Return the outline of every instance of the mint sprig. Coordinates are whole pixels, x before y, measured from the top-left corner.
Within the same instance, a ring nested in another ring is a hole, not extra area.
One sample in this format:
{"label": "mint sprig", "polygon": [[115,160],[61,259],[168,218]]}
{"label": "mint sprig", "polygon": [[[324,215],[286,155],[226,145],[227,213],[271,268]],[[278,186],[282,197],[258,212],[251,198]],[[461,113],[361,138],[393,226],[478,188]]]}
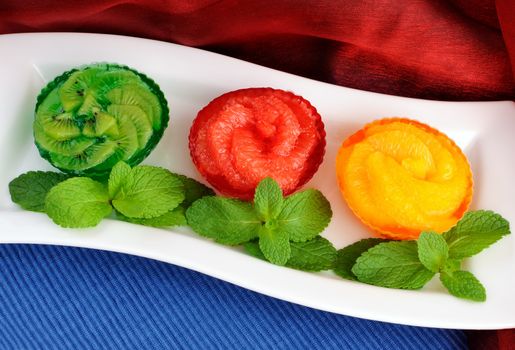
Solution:
{"label": "mint sprig", "polygon": [[265,178],[260,182],[256,188],[254,199],[254,204],[256,211],[261,219],[261,220],[266,221],[276,218],[280,213],[283,208],[283,194],[281,189],[277,182],[270,178]]}
{"label": "mint sprig", "polygon": [[320,191],[313,189],[308,189],[288,196],[285,200],[281,211],[277,217],[277,224],[282,230],[286,232],[292,242],[305,242],[315,237],[325,229],[331,220],[332,214],[330,204]]}
{"label": "mint sprig", "polygon": [[117,191],[113,191],[112,200],[112,204],[117,211],[130,218],[153,218],[164,214],[176,208],[185,198],[183,182],[177,177],[167,170],[162,168],[144,165],[135,167],[128,172],[124,171],[122,175],[112,177],[116,184],[108,187],[117,188]]}
{"label": "mint sprig", "polygon": [[330,241],[320,236],[318,236],[306,242],[291,242],[291,256],[287,263],[287,266],[304,271],[320,271],[332,269],[336,259],[337,251]]}
{"label": "mint sprig", "polygon": [[509,223],[500,215],[491,211],[479,210],[466,213],[456,226],[447,231],[443,235],[449,247],[449,257],[455,259],[463,259],[477,254],[497,241],[506,235],[510,233]]}
{"label": "mint sprig", "polygon": [[434,272],[430,271],[419,261],[416,242],[412,241],[399,241],[395,242],[381,243],[364,252],[357,260],[351,271],[357,276],[359,281],[384,287],[403,289],[420,289],[434,276]]}
{"label": "mint sprig", "polygon": [[265,224],[260,227],[258,235],[259,239],[259,247],[268,261],[278,265],[285,265],[289,259],[291,254],[291,248],[288,234],[286,231],[273,227],[269,227]]}
{"label": "mint sprig", "polygon": [[471,273],[467,271],[455,271],[453,272],[442,272],[440,275],[440,280],[449,292],[451,294],[457,297],[467,299],[474,301],[486,301],[486,290],[479,280]]}
{"label": "mint sprig", "polygon": [[443,236],[435,232],[422,232],[417,240],[418,252],[418,257],[421,263],[429,270],[436,273],[446,264],[449,253],[449,247]]}
{"label": "mint sprig", "polygon": [[329,202],[319,191],[311,189],[302,191],[284,198],[278,184],[272,178],[265,178],[257,185],[253,203],[219,197],[205,197],[197,201],[187,210],[186,215],[188,223],[194,231],[204,236],[214,239],[218,242],[233,245],[244,243],[257,238],[260,251],[267,260],[275,264],[284,265],[290,260],[293,250],[292,244],[309,241],[322,232],[330,221],[332,214]]}
{"label": "mint sprig", "polygon": [[81,177],[76,177],[64,181],[55,186],[51,189],[46,197],[45,206],[45,210],[49,217],[57,224],[63,227],[74,228],[82,228],[96,226],[101,220],[112,212],[112,208],[109,202],[109,198],[108,191],[105,185],[89,178]]}
{"label": "mint sprig", "polygon": [[118,213],[118,216],[121,220],[136,224],[147,226],[156,227],[165,227],[186,226],[187,224],[184,207],[181,205],[176,208],[159,216],[151,218],[133,218],[127,217],[122,214]]}
{"label": "mint sprig", "polygon": [[186,176],[179,174],[173,173],[171,174],[175,176],[181,180],[183,184],[184,188],[184,196],[185,196],[184,200],[180,205],[186,210],[192,203],[201,198],[205,196],[214,196],[215,192],[210,188],[199,182],[193,179]]}
{"label": "mint sprig", "polygon": [[119,162],[112,168],[107,184],[101,183],[88,178],[76,177],[72,178],[68,175],[52,172],[33,171],[20,175],[9,184],[9,188],[12,200],[23,208],[29,210],[44,212],[56,223],[64,227],[78,228],[95,226],[115,209],[118,217],[122,220],[147,226],[162,227],[169,227],[187,224],[185,214],[186,209],[195,201],[206,195],[213,195],[213,191],[204,185],[183,175],[175,174],[163,168],[142,165],[132,168],[124,162]]}
{"label": "mint sprig", "polygon": [[115,198],[119,193],[122,195],[124,194],[120,192],[124,190],[122,186],[133,169],[127,163],[120,161],[113,167],[109,176],[108,185],[108,189],[110,198]]}
{"label": "mint sprig", "polygon": [[45,198],[50,189],[59,183],[70,178],[70,176],[62,173],[37,171],[30,171],[19,176],[11,181],[8,186],[12,201],[26,210],[40,212],[45,212]]}
{"label": "mint sprig", "polygon": [[352,272],[352,268],[355,264],[357,259],[366,251],[380,243],[388,242],[390,240],[378,238],[369,238],[361,240],[341,249],[337,252],[337,256],[335,261],[334,272],[339,276],[346,279],[353,280],[357,280],[356,275]]}
{"label": "mint sprig", "polygon": [[[336,259],[337,252],[331,242],[320,236],[318,236],[311,240],[306,242],[290,242],[291,255],[285,265],[288,267],[304,271],[322,271],[332,269]],[[246,252],[255,257],[263,260],[267,260],[260,248],[258,241],[245,242],[244,247]]]}
{"label": "mint sprig", "polygon": [[207,196],[196,201],[190,206],[186,212],[186,216],[188,224],[194,231],[203,236],[211,238],[220,243],[231,245],[235,245],[243,243],[258,237],[259,231],[262,223],[251,203],[223,197]]}
{"label": "mint sprig", "polygon": [[180,174],[172,173],[175,176],[181,180],[184,186],[184,200],[178,207],[159,216],[151,218],[133,218],[127,217],[118,212],[118,217],[122,220],[129,222],[146,226],[159,227],[187,226],[187,222],[185,214],[186,210],[193,202],[205,196],[211,196],[215,194],[212,189],[193,179]]}
{"label": "mint sprig", "polygon": [[467,213],[454,227],[441,235],[434,232],[422,232],[417,241],[402,241],[382,242],[378,239],[366,239],[339,250],[334,271],[343,278],[352,279],[378,286],[403,289],[420,289],[436,274],[440,274],[440,280],[450,293],[455,296],[475,301],[486,301],[486,290],[472,273],[460,270],[463,258],[469,257],[480,252],[506,235],[510,234],[509,223],[498,214],[488,211],[479,210]]}

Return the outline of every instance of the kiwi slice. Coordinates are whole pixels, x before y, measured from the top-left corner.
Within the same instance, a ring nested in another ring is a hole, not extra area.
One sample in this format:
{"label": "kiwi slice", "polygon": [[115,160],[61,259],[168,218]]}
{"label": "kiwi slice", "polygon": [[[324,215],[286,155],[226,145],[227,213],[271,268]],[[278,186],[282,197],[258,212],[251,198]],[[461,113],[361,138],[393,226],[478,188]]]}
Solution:
{"label": "kiwi slice", "polygon": [[142,109],[136,106],[126,105],[112,105],[108,107],[108,112],[114,116],[118,120],[126,122],[124,118],[128,118],[133,125],[134,125],[137,132],[138,146],[140,148],[144,147],[152,135],[153,131],[152,126],[147,116]]}
{"label": "kiwi slice", "polygon": [[44,149],[46,152],[50,152],[57,153],[70,156],[81,152],[95,143],[94,139],[83,137],[79,137],[71,139],[61,141],[54,138],[45,133],[43,126],[38,123],[34,123],[34,135],[37,142],[37,146]]}
{"label": "kiwi slice", "polygon": [[84,170],[95,166],[101,163],[115,153],[117,146],[115,141],[105,141],[105,142],[94,144],[80,152],[74,155],[69,156],[58,153],[50,153],[50,156],[55,165],[59,168],[65,170]]}
{"label": "kiwi slice", "polygon": [[65,111],[60,99],[59,95],[58,90],[54,89],[48,94],[45,97],[40,103],[40,107],[38,111],[39,112],[53,114],[51,115],[57,114],[64,113]]}
{"label": "kiwi slice", "polygon": [[68,112],[73,111],[82,105],[84,98],[88,93],[92,84],[94,83],[96,76],[103,70],[99,67],[92,67],[81,70],[74,70],[58,90],[60,99],[64,109]]}
{"label": "kiwi slice", "polygon": [[41,155],[59,169],[73,174],[105,178],[118,160],[124,160],[133,166],[139,163],[149,154],[159,141],[168,123],[169,111],[166,99],[156,83],[145,75],[125,66],[114,64],[100,63],[73,69],[58,76],[43,89],[37,99],[34,124],[34,132],[35,142]]}
{"label": "kiwi slice", "polygon": [[87,119],[85,120],[92,118],[95,113],[97,113],[102,110],[102,106],[100,104],[97,100],[96,96],[94,96],[93,92],[87,92],[83,99],[82,104],[78,109],[76,113],[77,117],[81,119]]}
{"label": "kiwi slice", "polygon": [[100,137],[104,135],[111,138],[115,138],[119,136],[119,132],[116,119],[111,115],[107,113],[99,111],[100,112],[95,113],[92,118],[88,119],[85,123],[82,132],[84,136],[91,137]]}
{"label": "kiwi slice", "polygon": [[133,84],[129,84],[120,88],[113,89],[106,94],[109,99],[113,104],[124,105],[137,106],[143,110],[151,123],[153,128],[157,131],[161,126],[161,107],[159,101],[156,96],[140,85]]}
{"label": "kiwi slice", "polygon": [[100,95],[104,95],[108,92],[116,88],[122,87],[128,84],[135,83],[137,84],[141,81],[136,74],[129,70],[108,70],[99,75],[92,87]]}
{"label": "kiwi slice", "polygon": [[80,136],[81,130],[73,118],[73,114],[64,112],[64,110],[59,98],[57,91],[52,91],[42,103],[42,108],[38,111],[36,119],[37,119],[45,134],[50,137],[58,141],[62,141],[71,139]]}
{"label": "kiwi slice", "polygon": [[51,138],[58,141],[63,141],[73,139],[81,135],[81,131],[77,123],[73,118],[73,116],[70,112],[56,115],[49,114],[41,116],[42,127],[45,134]]}
{"label": "kiwi slice", "polygon": [[120,159],[127,161],[137,152],[139,146],[138,137],[138,132],[135,126],[132,121],[128,116],[124,115],[118,115],[118,122],[119,138],[115,140],[118,146],[117,154],[120,154]]}

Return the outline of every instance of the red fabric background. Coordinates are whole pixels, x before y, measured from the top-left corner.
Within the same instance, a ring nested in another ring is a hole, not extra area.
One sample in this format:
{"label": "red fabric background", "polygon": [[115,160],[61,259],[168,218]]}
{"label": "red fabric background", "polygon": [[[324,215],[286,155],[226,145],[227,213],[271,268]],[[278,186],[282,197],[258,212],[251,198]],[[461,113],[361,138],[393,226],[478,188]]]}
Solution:
{"label": "red fabric background", "polygon": [[151,38],[204,48],[281,70],[348,87],[399,95],[442,100],[486,100],[515,99],[514,77],[511,65],[515,67],[515,0],[302,0],[247,1],[227,0],[198,0],[188,1],[138,0],[77,1],[55,0],[1,0],[0,5],[0,33],[44,31],[70,31],[112,33]]}
{"label": "red fabric background", "polygon": [[[83,2],[60,0],[1,0],[0,5],[0,34],[21,32],[68,31],[110,33],[150,38],[203,48],[281,70],[327,82],[360,89],[404,96],[445,100],[488,100],[515,99],[515,0],[296,0],[252,1],[224,0],[196,0],[188,1],[158,0],[92,0]],[[496,332],[468,332],[471,349],[515,349],[515,329]]]}

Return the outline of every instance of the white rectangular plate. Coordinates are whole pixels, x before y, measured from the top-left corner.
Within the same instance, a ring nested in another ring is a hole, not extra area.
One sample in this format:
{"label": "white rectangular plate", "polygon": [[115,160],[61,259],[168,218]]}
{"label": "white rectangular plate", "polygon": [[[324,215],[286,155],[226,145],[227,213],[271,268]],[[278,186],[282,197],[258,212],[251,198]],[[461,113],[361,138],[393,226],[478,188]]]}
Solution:
{"label": "white rectangular plate", "polygon": [[454,103],[411,99],[360,91],[321,83],[208,52],[162,42],[119,36],[68,33],[61,34],[0,35],[0,243],[37,243],[87,247],[128,253],[160,260],[195,270],[271,296],[319,309],[364,318],[411,325],[447,328],[480,329],[515,328],[515,238],[511,235],[465,263],[466,267],[482,281],[487,290],[487,302],[476,303],[458,299],[446,293],[436,278],[420,291],[408,291],[380,288],[338,278],[331,273],[307,273],[273,265],[248,256],[239,249],[226,247],[197,236],[185,228],[170,230],[155,229],[106,219],[97,228],[78,230],[63,229],[53,224],[45,215],[23,211],[10,201],[7,186],[10,180],[28,170],[51,170],[49,164],[40,158],[33,143],[31,127],[36,96],[45,83],[60,73],[73,67],[95,62],[114,62],[128,65],[149,75],[161,86],[171,107],[171,123],[158,147],[144,163],[162,166],[201,180],[190,159],[187,144],[188,129],[198,110],[222,93],[241,88],[266,86],[289,90],[306,98],[320,111],[327,131],[327,150],[324,163],[307,187],[319,188],[330,200],[334,213],[333,221],[323,234],[339,248],[371,235],[350,212],[341,198],[336,183],[334,167],[336,152],[343,139],[371,120],[383,117],[398,116],[413,118],[429,124],[448,134],[464,149],[472,165],[475,182],[474,210],[480,208],[495,210],[515,224],[515,104],[511,102]]}

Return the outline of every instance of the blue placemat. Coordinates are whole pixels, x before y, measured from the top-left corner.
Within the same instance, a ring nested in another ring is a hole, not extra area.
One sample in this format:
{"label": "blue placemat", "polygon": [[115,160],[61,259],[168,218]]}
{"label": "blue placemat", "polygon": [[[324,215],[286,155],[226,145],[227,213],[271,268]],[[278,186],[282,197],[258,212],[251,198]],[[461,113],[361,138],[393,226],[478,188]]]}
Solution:
{"label": "blue placemat", "polygon": [[467,349],[466,338],[463,331],[411,327],[358,319],[315,310],[261,295],[199,273],[161,262],[123,254],[76,248],[27,245],[0,245],[0,349]]}

